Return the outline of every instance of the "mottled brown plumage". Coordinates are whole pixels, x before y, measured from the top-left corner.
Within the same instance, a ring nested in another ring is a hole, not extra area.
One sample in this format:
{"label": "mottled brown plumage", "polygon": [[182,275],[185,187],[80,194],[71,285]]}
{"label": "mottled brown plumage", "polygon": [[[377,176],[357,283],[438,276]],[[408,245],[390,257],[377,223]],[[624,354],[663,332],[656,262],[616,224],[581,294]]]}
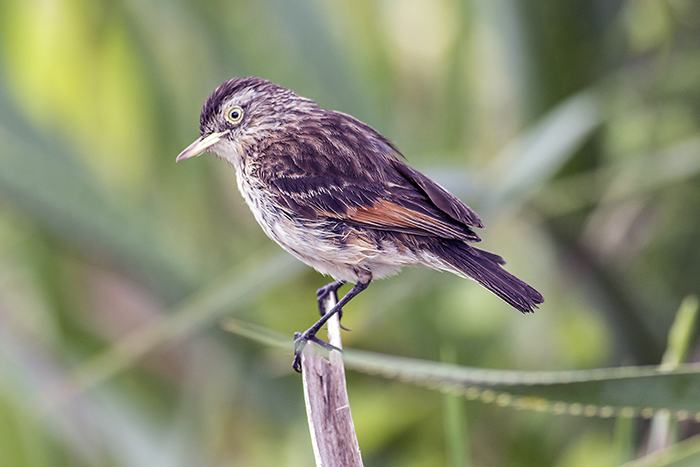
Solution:
{"label": "mottled brown plumage", "polygon": [[331,275],[335,281],[317,292],[320,301],[348,281],[356,284],[333,310],[297,339],[298,345],[313,338],[328,317],[366,287],[372,279],[394,274],[403,267],[420,264],[434,269],[445,270],[476,281],[522,312],[532,312],[544,299],[537,291],[502,268],[502,257],[467,244],[481,240],[472,228],[483,226],[479,216],[465,204],[430,179],[408,166],[395,146],[371,127],[346,114],[323,109],[314,102],[261,78],[233,78],[220,86],[207,99],[200,117],[200,138],[178,156],[177,161],[211,150],[235,167],[239,189],[266,234],[297,258],[325,274]]}

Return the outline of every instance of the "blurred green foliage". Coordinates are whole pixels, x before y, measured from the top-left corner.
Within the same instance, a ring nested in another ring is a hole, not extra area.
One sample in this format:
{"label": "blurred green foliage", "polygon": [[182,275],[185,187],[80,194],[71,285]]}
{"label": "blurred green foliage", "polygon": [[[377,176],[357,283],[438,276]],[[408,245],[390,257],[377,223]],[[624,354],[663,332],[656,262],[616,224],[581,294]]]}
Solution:
{"label": "blurred green foliage", "polygon": [[[216,319],[226,313],[291,336],[315,320],[314,291],[325,279],[290,258],[264,236],[236,191],[233,169],[210,155],[175,165],[176,154],[198,136],[198,114],[204,100],[214,87],[232,76],[260,75],[331,108],[353,114],[396,142],[413,166],[432,176],[483,215],[485,247],[506,257],[510,270],[542,291],[547,301],[534,316],[521,316],[474,284],[446,274],[416,269],[374,284],[351,304],[344,315],[346,346],[437,361],[444,355],[460,365],[521,370],[562,370],[660,362],[674,315],[684,297],[700,292],[700,3],[693,0],[262,0],[256,1],[56,0],[3,0],[0,4],[0,466],[260,465],[297,466],[313,464],[298,375],[291,373],[289,352],[264,347],[220,330]],[[649,424],[524,412],[470,401],[462,405],[430,391],[351,372],[348,389],[365,466],[435,466],[464,459],[475,466],[608,466],[643,453]],[[699,431],[690,420],[678,426],[679,440]],[[687,360],[700,356],[693,331]]]}

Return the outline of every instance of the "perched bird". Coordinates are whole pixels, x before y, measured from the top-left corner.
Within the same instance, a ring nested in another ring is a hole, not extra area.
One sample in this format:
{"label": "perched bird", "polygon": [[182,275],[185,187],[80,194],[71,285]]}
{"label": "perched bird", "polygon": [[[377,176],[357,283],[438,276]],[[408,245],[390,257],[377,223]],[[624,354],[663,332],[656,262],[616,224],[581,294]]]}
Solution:
{"label": "perched bird", "polygon": [[180,161],[210,150],[234,166],[239,190],[265,233],[295,257],[335,280],[316,292],[320,307],[325,298],[347,282],[356,284],[333,308],[303,334],[296,333],[294,368],[299,372],[300,350],[308,340],[320,341],[315,335],[330,316],[336,313],[373,280],[395,274],[404,266],[421,265],[438,270],[444,270],[474,280],[523,313],[532,312],[544,299],[539,292],[500,267],[506,263],[499,255],[469,245],[480,240],[473,227],[483,228],[481,218],[465,204],[436,183],[407,165],[398,149],[370,126],[344,113],[327,110],[285,88],[258,77],[233,78],[215,89],[205,102],[200,117],[200,137],[176,158]]}

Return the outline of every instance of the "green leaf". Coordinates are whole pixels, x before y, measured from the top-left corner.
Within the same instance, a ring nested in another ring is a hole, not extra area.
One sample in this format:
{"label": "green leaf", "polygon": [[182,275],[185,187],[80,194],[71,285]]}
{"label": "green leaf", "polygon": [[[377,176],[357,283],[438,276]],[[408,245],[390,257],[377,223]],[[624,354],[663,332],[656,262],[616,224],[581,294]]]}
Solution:
{"label": "green leaf", "polygon": [[[545,411],[561,414],[607,417],[617,416],[630,417],[640,415],[648,419],[659,411],[670,411],[680,420],[700,415],[700,364],[681,365],[669,372],[656,367],[641,366],[568,371],[519,371],[475,368],[374,353],[346,348],[343,352],[345,364],[347,368],[438,390],[462,395],[469,399],[522,409]],[[291,348],[291,341],[263,329],[231,319],[224,322],[225,329],[261,342]]]}
{"label": "green leaf", "polygon": [[346,354],[346,367],[437,389],[462,393],[468,398],[521,408],[544,410],[575,415],[595,415],[605,417],[616,415],[628,416],[639,415],[650,417],[658,410],[664,409],[676,412],[677,418],[687,418],[692,413],[700,412],[700,364],[682,365],[669,373],[656,367],[628,367],[552,372],[531,372],[472,368],[362,352],[354,351]]}
{"label": "green leaf", "polygon": [[[448,466],[463,467],[468,466],[467,455],[468,440],[467,435],[467,422],[465,414],[464,399],[452,394],[443,394],[444,418],[444,423],[447,443],[446,444],[449,462]],[[450,363],[456,361],[456,351],[454,346],[446,346],[441,349],[441,357],[442,361]]]}
{"label": "green leaf", "polygon": [[624,464],[620,467],[697,467],[700,463],[700,436],[696,436],[675,444],[665,449]]}
{"label": "green leaf", "polygon": [[672,368],[685,361],[688,352],[690,347],[699,307],[698,298],[692,295],[685,298],[682,302],[668,336],[668,347],[663,357],[662,362],[662,366]]}
{"label": "green leaf", "polygon": [[500,205],[509,205],[516,203],[552,177],[576,152],[602,121],[595,95],[589,90],[577,94],[561,103],[536,124],[502,151],[489,169],[493,179],[500,181],[491,195],[491,202]]}

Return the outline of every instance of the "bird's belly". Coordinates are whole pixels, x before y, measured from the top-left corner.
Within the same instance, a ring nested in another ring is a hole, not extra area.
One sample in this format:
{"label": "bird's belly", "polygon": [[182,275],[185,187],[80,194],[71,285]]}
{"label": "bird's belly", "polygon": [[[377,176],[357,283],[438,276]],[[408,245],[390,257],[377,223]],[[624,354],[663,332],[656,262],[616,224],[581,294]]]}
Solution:
{"label": "bird's belly", "polygon": [[302,220],[285,218],[279,222],[261,224],[267,235],[295,257],[323,274],[332,276],[334,279],[354,282],[370,273],[375,278],[381,278],[398,272],[402,266],[416,263],[404,254],[398,252],[395,246],[381,249],[359,237],[352,231],[345,235],[339,235],[326,222],[312,223]]}
{"label": "bird's belly", "polygon": [[253,191],[241,190],[254,216],[267,235],[295,257],[325,275],[331,275],[334,279],[355,282],[361,277],[366,277],[368,273],[376,279],[395,274],[404,266],[409,266],[422,262],[414,252],[400,247],[389,239],[380,240],[370,232],[348,226],[339,221],[328,218],[313,220],[292,217],[273,200],[265,196],[257,196]]}
{"label": "bird's belly", "polygon": [[352,233],[346,237],[337,237],[330,232],[322,229],[309,231],[306,226],[292,225],[288,225],[276,232],[276,236],[269,235],[275,240],[286,250],[299,259],[323,274],[332,276],[334,279],[355,282],[369,273],[373,278],[378,279],[397,273],[402,267],[412,265],[418,262],[416,258],[412,253],[398,250],[395,245],[384,245],[381,249],[374,246]]}

